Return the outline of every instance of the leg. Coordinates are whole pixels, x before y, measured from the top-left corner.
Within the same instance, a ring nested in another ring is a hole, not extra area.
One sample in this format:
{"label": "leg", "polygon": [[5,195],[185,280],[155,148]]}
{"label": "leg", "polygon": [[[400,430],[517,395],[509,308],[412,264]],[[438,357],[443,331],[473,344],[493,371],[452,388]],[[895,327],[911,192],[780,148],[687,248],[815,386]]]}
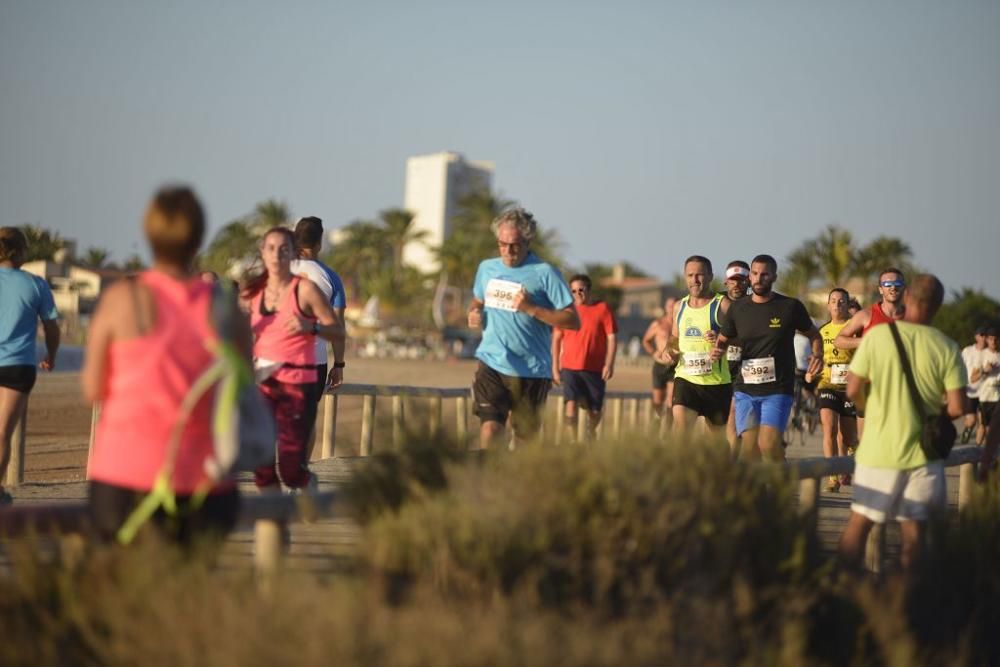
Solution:
{"label": "leg", "polygon": [[290,489],[298,489],[307,487],[311,479],[308,467],[308,439],[315,423],[316,401],[313,395],[315,384],[299,384],[283,383],[280,399],[276,401],[275,414],[278,433],[277,456],[277,466],[281,481]]}
{"label": "leg", "polygon": [[666,389],[664,388],[654,388],[652,390],[652,404],[654,412],[657,417],[663,417],[665,412],[664,407],[665,407]]}
{"label": "leg", "polygon": [[491,445],[500,440],[504,433],[504,423],[492,420],[486,420],[481,422],[480,433],[480,449],[485,450],[489,449]]}
{"label": "leg", "polygon": [[901,548],[900,556],[902,569],[907,572],[912,572],[915,566],[919,561],[924,551],[926,530],[926,522],[914,520],[900,520]]}
{"label": "leg", "polygon": [[565,400],[565,411],[564,426],[566,442],[573,443],[576,439],[577,433],[578,411],[578,406],[576,400]]}
{"label": "leg", "polygon": [[867,539],[874,522],[866,516],[852,511],[839,543],[838,550],[839,558],[844,565],[852,569],[860,570],[864,558]]}
{"label": "leg", "polygon": [[28,400],[28,393],[0,386],[0,491],[2,491],[11,455],[12,436],[16,425],[25,416]]}
{"label": "leg", "polygon": [[740,435],[741,454],[739,458],[749,461],[760,461],[762,453],[758,443],[759,435],[759,427],[751,427],[743,431]]}
{"label": "leg", "polygon": [[676,436],[683,437],[692,425],[694,425],[698,417],[698,413],[694,410],[679,404],[673,406],[671,409],[672,418],[673,422],[672,427],[672,433]]}
{"label": "leg", "polygon": [[834,456],[836,451],[836,441],[838,432],[839,420],[839,416],[834,410],[827,408],[820,409],[820,418],[823,431],[823,440],[822,444],[824,457],[829,458]]}
{"label": "leg", "polygon": [[726,436],[732,453],[734,457],[737,457],[739,453],[739,443],[736,428],[734,399],[731,399],[730,408],[726,426]]}
{"label": "leg", "polygon": [[770,461],[777,462],[783,462],[785,458],[782,440],[783,431],[775,426],[762,424],[759,429],[757,440],[757,445],[763,458]]}
{"label": "leg", "polygon": [[592,440],[596,437],[596,431],[602,418],[602,410],[588,410],[587,437]]}

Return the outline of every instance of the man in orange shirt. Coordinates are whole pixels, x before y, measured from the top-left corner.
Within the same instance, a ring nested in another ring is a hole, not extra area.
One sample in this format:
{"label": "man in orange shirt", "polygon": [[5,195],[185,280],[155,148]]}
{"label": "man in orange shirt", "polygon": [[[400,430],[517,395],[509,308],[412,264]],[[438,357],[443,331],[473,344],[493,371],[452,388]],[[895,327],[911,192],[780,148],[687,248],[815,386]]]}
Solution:
{"label": "man in orange shirt", "polygon": [[552,339],[553,380],[556,385],[563,387],[566,413],[565,424],[571,440],[576,432],[578,406],[582,401],[588,410],[587,437],[591,439],[601,419],[606,383],[613,375],[617,344],[616,340],[617,326],[613,313],[605,302],[593,300],[591,291],[592,283],[588,276],[579,273],[571,278],[570,286],[580,323],[579,330],[554,329]]}

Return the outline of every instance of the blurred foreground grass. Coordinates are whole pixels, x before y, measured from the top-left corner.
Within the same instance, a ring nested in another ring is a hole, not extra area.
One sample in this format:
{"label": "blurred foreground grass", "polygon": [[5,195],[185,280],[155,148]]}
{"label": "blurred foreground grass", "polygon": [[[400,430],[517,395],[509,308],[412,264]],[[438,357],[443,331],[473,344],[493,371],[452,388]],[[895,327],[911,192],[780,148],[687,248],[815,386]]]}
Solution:
{"label": "blurred foreground grass", "polygon": [[40,560],[30,542],[11,545],[14,575],[0,579],[0,665],[377,665],[948,664],[998,664],[1000,650],[1000,490],[997,483],[978,489],[972,506],[957,519],[934,527],[932,555],[909,582],[893,578],[878,584],[841,575],[822,558],[795,509],[793,487],[773,469],[731,464],[725,445],[709,442],[661,445],[650,442],[601,443],[590,447],[529,448],[482,457],[464,458],[417,437],[401,453],[376,457],[359,473],[349,492],[366,530],[357,556],[360,567],[330,581],[301,574],[280,574],[267,596],[259,593],[251,572],[219,572],[204,558],[185,558],[148,540],[126,551],[93,549],[80,558],[53,563]]}

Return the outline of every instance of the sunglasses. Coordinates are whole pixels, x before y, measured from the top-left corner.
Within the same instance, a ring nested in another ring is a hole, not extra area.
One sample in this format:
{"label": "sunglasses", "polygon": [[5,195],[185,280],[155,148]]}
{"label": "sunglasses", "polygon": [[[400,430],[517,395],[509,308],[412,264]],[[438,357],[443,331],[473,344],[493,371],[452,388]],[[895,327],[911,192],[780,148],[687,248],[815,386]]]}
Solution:
{"label": "sunglasses", "polygon": [[906,286],[904,281],[900,280],[888,281],[889,280],[880,282],[881,287],[886,288],[894,287],[898,289],[901,289]]}

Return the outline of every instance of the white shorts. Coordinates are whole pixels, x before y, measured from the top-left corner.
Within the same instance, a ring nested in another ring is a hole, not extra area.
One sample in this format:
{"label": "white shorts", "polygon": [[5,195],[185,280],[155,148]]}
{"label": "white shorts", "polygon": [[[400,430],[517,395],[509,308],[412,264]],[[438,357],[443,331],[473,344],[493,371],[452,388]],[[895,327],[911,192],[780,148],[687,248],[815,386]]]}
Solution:
{"label": "white shorts", "polygon": [[928,519],[932,509],[943,508],[946,500],[946,485],[943,461],[934,461],[924,466],[908,470],[877,468],[856,465],[853,477],[853,499],[851,510],[877,523],[884,523],[889,520],[903,521],[910,520],[923,521]]}

